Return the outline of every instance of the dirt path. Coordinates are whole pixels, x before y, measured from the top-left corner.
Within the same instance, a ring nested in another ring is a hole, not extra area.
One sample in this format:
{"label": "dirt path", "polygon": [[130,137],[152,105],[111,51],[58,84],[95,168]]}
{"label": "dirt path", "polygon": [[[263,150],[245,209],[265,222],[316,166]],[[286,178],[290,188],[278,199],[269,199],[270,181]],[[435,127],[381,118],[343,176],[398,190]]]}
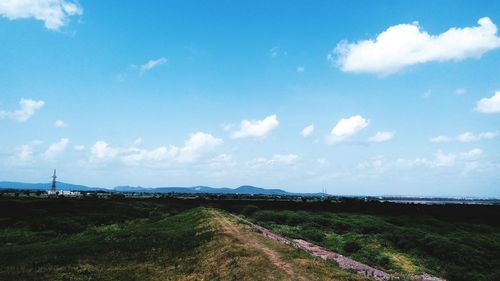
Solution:
{"label": "dirt path", "polygon": [[[303,250],[314,256],[321,258],[324,260],[333,260],[342,268],[353,270],[362,275],[373,278],[379,281],[396,280],[400,279],[400,276],[390,274],[381,270],[377,269],[356,261],[344,256],[308,242],[300,239],[290,240],[263,227],[253,223],[237,215],[231,214],[234,219],[242,222],[250,226],[254,229],[258,231],[264,236],[268,238]],[[404,277],[417,281],[446,281],[446,280],[427,274],[421,275],[410,275]]]}
{"label": "dirt path", "polygon": [[292,265],[285,261],[281,258],[279,253],[273,249],[267,246],[263,243],[251,232],[240,230],[235,223],[236,222],[230,220],[229,217],[220,214],[220,213],[211,210],[211,214],[214,218],[215,222],[219,224],[225,234],[232,236],[243,243],[249,246],[259,250],[264,253],[270,262],[278,268],[284,271],[287,275],[294,276],[294,270],[292,269]]}

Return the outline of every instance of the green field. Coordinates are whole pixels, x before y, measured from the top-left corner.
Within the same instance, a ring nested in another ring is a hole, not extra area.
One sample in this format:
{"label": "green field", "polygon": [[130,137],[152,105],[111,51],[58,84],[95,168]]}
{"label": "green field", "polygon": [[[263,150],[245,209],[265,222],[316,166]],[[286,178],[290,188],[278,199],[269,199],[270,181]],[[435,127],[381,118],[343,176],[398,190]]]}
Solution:
{"label": "green field", "polygon": [[373,266],[393,272],[414,273],[426,272],[455,281],[467,280],[490,281],[500,280],[500,241],[499,206],[413,206],[351,201],[317,202],[293,202],[285,200],[185,199],[170,198],[148,199],[62,199],[0,198],[0,280],[285,280],[302,280],[303,275],[312,280],[366,280],[360,276],[338,268],[334,263],[321,261],[298,250],[268,241],[247,227],[229,219],[225,212],[237,213],[288,237],[305,239]]}
{"label": "green field", "polygon": [[451,280],[464,281],[483,281],[500,280],[500,228],[497,222],[484,220],[480,218],[470,219],[436,217],[426,214],[373,214],[369,212],[333,212],[318,210],[262,210],[249,208],[245,214],[254,222],[292,239],[304,239],[372,266],[394,273],[416,274],[425,272]]}

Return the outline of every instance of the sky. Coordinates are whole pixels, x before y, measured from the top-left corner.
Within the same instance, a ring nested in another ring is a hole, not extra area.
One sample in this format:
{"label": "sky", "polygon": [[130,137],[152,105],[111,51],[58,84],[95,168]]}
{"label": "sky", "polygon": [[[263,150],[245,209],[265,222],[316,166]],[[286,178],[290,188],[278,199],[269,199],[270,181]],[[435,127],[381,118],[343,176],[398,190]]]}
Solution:
{"label": "sky", "polygon": [[500,5],[498,1],[197,1],[190,0],[172,1],[0,0],[0,181],[49,182],[54,168],[62,182],[109,188],[120,185],[153,187],[166,186],[194,186],[235,187],[246,184],[297,192],[319,192],[326,188],[329,194],[350,195],[400,195],[500,197]]}

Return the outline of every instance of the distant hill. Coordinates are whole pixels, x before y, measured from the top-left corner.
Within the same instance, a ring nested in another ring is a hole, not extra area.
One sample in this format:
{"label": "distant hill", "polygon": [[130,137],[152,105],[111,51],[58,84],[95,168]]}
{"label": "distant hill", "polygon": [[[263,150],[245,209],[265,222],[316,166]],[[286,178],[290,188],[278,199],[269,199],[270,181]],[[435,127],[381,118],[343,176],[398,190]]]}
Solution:
{"label": "distant hill", "polygon": [[[191,194],[198,193],[223,194],[243,194],[247,195],[251,194],[268,195],[299,195],[318,196],[325,195],[322,193],[293,193],[280,189],[268,189],[247,185],[234,188],[226,188],[228,187],[217,188],[205,186],[183,187],[165,187],[147,188],[143,187],[121,186],[114,187],[113,189],[107,189],[94,187],[90,187],[82,185],[77,185],[61,182],[57,182],[57,190],[97,191],[102,190],[106,191],[129,192],[161,193],[187,193]],[[51,183],[28,183],[16,182],[0,181],[0,189],[22,189],[45,190],[50,189]]]}
{"label": "distant hill", "polygon": [[181,193],[205,193],[228,194],[251,194],[274,195],[293,195],[295,194],[279,189],[268,189],[245,185],[247,186],[241,186],[237,188],[229,188],[225,187],[221,188],[217,188],[205,186],[185,187],[167,187],[147,188],[141,187],[119,186],[114,188],[114,190],[124,192],[140,192]]}
{"label": "distant hill", "polygon": [[[18,182],[0,181],[0,189],[22,189],[43,190],[47,190],[51,188],[51,183],[26,183]],[[57,190],[71,190],[88,191],[92,191],[101,190],[103,189],[81,185],[77,185],[61,182],[57,182]]]}

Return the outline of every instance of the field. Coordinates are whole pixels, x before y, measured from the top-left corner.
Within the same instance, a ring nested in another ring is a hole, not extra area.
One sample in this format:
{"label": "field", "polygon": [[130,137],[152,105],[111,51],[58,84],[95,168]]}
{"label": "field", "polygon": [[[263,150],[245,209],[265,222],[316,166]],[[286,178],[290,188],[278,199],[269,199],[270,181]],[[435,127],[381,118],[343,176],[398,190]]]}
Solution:
{"label": "field", "polygon": [[408,205],[350,200],[327,202],[294,202],[280,199],[260,200],[215,198],[193,199],[166,198],[134,199],[115,198],[109,199],[72,199],[0,198],[0,280],[369,280],[354,273],[341,269],[334,263],[314,258],[302,251],[267,239],[247,226],[232,219],[228,212],[245,216],[252,221],[288,237],[305,239],[375,267],[392,272],[413,273],[427,272],[454,281],[469,280],[500,280],[500,206],[470,206],[452,205],[438,206]]}

